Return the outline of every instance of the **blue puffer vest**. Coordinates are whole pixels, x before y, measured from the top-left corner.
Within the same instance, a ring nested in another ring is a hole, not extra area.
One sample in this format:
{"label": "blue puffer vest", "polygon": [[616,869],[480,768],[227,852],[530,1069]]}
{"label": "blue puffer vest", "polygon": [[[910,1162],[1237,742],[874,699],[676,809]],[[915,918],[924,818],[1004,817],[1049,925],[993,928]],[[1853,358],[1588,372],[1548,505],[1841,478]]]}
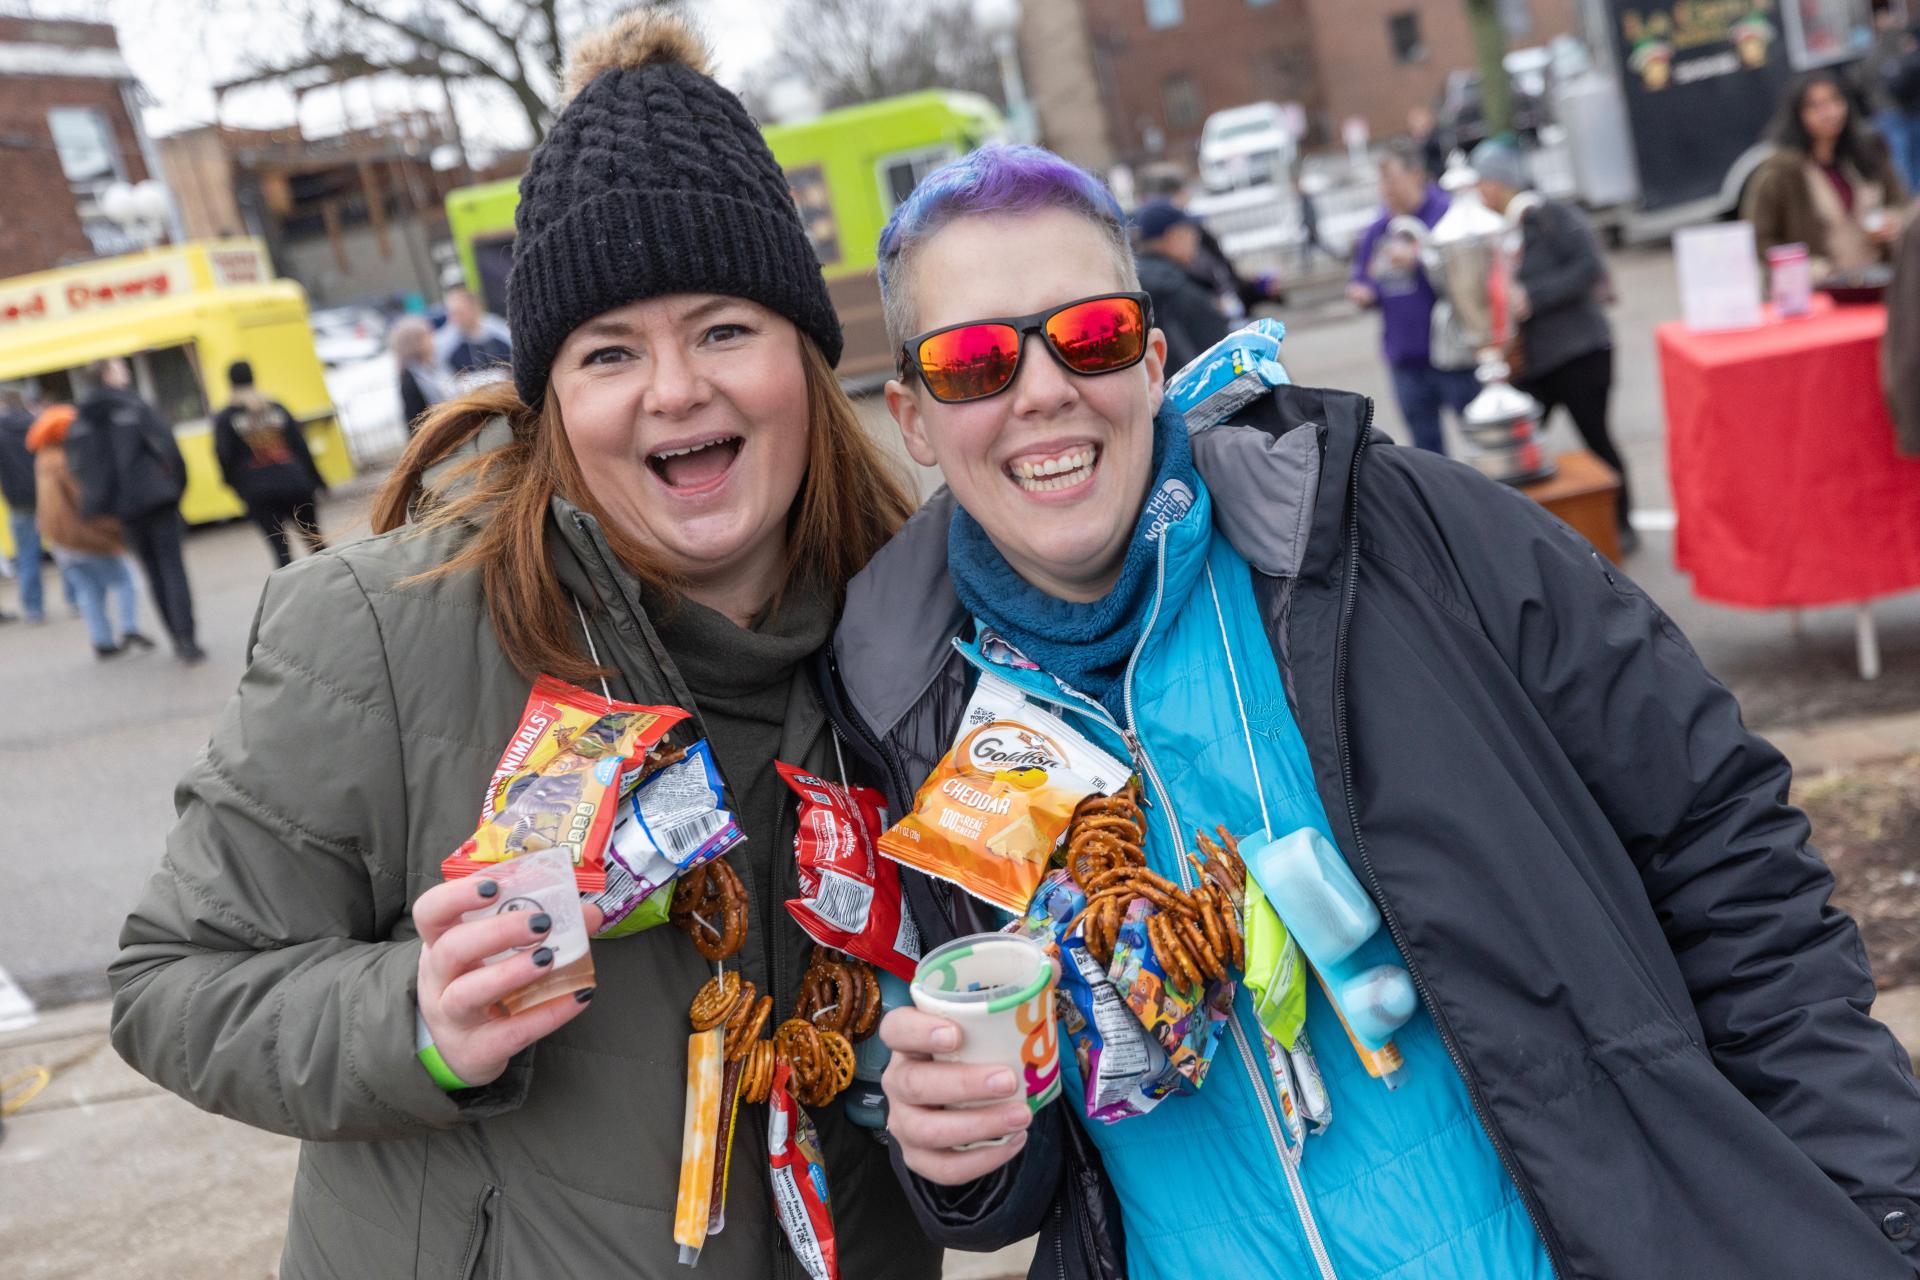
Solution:
{"label": "blue puffer vest", "polygon": [[[1366,1073],[1322,991],[1309,988],[1307,1025],[1332,1099],[1332,1123],[1291,1160],[1259,1029],[1243,990],[1200,1092],[1168,1100],[1148,1115],[1089,1127],[1122,1206],[1132,1278],[1265,1275],[1358,1280],[1550,1280],[1552,1268],[1521,1199],[1474,1114],[1465,1086],[1424,1008],[1395,1037],[1406,1062],[1405,1084],[1391,1091]],[[1248,564],[1213,527],[1210,500],[1203,487],[1190,511],[1161,536],[1154,603],[1123,689],[1112,709],[1072,695],[1046,673],[990,664],[975,647],[961,646],[969,659],[1074,716],[1077,724],[1124,759],[1123,725],[1134,732],[1150,767],[1148,857],[1154,871],[1180,882],[1193,829],[1260,830],[1264,816],[1277,835],[1308,825],[1334,840],[1259,616]],[[1078,1109],[1081,1083],[1069,1053],[1063,1104]],[[1384,931],[1366,944],[1380,962],[1398,959]],[[1248,737],[1262,784],[1256,789]]]}

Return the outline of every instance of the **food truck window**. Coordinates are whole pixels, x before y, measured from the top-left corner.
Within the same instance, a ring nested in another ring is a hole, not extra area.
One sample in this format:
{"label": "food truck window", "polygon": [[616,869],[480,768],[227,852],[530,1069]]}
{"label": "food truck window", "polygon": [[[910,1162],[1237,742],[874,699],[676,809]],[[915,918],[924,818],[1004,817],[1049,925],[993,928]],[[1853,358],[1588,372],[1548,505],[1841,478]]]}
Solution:
{"label": "food truck window", "polygon": [[880,162],[878,168],[882,200],[888,213],[905,200],[925,177],[957,155],[952,147],[942,145],[887,157]]}
{"label": "food truck window", "polygon": [[184,345],[139,353],[132,360],[136,386],[141,395],[169,422],[177,426],[200,422],[208,418],[208,410],[197,365],[191,347]]}
{"label": "food truck window", "polygon": [[488,309],[502,313],[506,310],[507,282],[511,270],[514,233],[477,236],[473,239],[472,250],[477,273],[480,295]]}
{"label": "food truck window", "polygon": [[831,194],[821,165],[810,165],[785,169],[790,190],[819,262],[824,266],[837,264],[842,258]]}
{"label": "food truck window", "polygon": [[1797,71],[1826,66],[1860,56],[1871,48],[1874,41],[1872,0],[1785,0],[1784,6],[1790,63]]}

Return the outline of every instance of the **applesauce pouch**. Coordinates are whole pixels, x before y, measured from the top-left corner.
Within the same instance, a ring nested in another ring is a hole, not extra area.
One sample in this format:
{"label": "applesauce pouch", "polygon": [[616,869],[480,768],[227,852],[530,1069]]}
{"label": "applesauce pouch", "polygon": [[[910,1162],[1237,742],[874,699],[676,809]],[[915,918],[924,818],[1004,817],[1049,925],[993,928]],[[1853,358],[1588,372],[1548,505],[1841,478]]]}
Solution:
{"label": "applesauce pouch", "polygon": [[960,736],[919,789],[912,812],[880,837],[879,852],[897,862],[949,883],[1018,916],[1025,912],[1080,801],[1093,794],[1109,794],[1125,785],[1131,770],[1056,715],[1026,698],[1015,685],[990,673],[982,673],[964,714]]}

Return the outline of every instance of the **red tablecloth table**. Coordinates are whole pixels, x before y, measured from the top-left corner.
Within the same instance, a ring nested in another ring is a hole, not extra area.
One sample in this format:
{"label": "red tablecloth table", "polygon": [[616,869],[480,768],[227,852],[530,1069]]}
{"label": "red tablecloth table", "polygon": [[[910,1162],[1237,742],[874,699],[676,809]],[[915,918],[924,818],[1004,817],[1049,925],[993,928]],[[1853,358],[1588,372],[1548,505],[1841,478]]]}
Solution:
{"label": "red tablecloth table", "polygon": [[1669,472],[1676,516],[1675,559],[1703,599],[1755,608],[1856,604],[1920,586],[1920,460],[1899,458],[1880,382],[1879,345],[1887,323],[1884,307],[1836,307],[1819,297],[1814,315],[1785,321],[1772,317],[1758,330],[1696,334],[1673,322],[1656,330],[1668,426]]}

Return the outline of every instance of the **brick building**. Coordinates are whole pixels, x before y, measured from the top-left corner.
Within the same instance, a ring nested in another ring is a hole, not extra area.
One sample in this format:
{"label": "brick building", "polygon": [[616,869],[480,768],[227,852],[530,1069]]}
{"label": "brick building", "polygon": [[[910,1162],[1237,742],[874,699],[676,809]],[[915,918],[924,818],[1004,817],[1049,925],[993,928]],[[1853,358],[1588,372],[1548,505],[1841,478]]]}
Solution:
{"label": "brick building", "polygon": [[[1464,0],[1047,0],[1046,7],[1079,9],[1112,151],[1119,160],[1135,164],[1164,158],[1191,164],[1206,115],[1221,109],[1264,100],[1299,103],[1307,114],[1310,144],[1337,140],[1340,122],[1354,115],[1366,119],[1375,137],[1403,132],[1412,106],[1436,102],[1449,72],[1474,66]],[[1500,0],[1511,47],[1523,47],[1578,30],[1577,0]],[[1054,70],[1035,40],[1024,41],[1029,82],[1044,81]]]}
{"label": "brick building", "polygon": [[124,230],[104,217],[98,204],[100,193],[115,181],[138,182],[150,176],[148,145],[138,121],[139,89],[110,25],[0,16],[0,204],[0,278],[138,249]]}
{"label": "brick building", "polygon": [[[210,125],[162,138],[159,147],[190,237],[253,235],[265,240],[276,272],[300,281],[317,307],[387,299],[396,294],[439,297],[440,250],[447,240],[444,200],[449,189],[494,175],[494,169],[435,168],[432,157],[453,145],[455,136],[443,117],[428,111],[390,113],[375,124],[324,136],[307,136],[297,126],[263,130]],[[523,156],[508,159],[523,168]]]}

